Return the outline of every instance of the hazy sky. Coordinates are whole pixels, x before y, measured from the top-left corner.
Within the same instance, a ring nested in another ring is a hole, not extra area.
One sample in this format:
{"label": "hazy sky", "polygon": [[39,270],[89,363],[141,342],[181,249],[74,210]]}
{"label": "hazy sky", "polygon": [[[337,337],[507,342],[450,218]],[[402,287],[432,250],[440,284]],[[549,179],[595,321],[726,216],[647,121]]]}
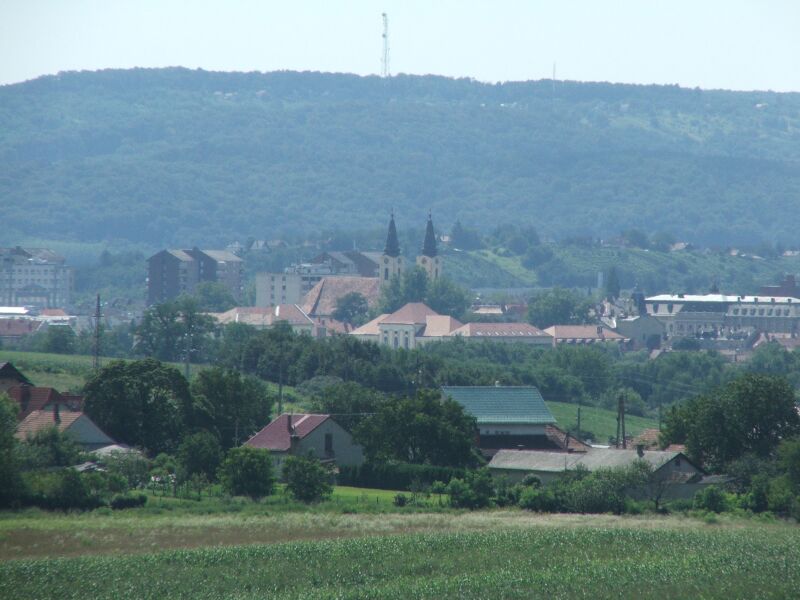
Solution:
{"label": "hazy sky", "polygon": [[558,79],[645,83],[675,83],[690,87],[800,91],[800,0],[554,0],[550,1],[480,0],[222,1],[128,0],[0,0],[0,83],[16,82],[59,71],[110,68],[182,66],[212,70],[267,71],[284,69],[347,72],[366,74],[381,72],[381,12],[389,13],[391,73],[438,74],[494,81],[550,78],[555,61]]}

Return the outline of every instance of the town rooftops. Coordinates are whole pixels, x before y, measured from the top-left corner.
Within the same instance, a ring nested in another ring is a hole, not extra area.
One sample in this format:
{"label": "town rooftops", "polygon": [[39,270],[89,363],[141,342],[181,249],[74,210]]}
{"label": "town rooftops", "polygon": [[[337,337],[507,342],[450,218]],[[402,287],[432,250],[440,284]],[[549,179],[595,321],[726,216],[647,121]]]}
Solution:
{"label": "town rooftops", "polygon": [[636,450],[628,450],[597,448],[592,448],[586,452],[580,453],[554,452],[529,450],[501,450],[495,454],[488,467],[496,469],[550,472],[558,472],[575,469],[579,464],[590,471],[602,468],[625,467],[640,459],[649,463],[656,470],[677,457],[686,458],[681,452],[671,451],[655,451],[645,450],[641,454]]}
{"label": "town rooftops", "polygon": [[211,313],[219,324],[241,323],[257,327],[266,327],[271,326],[280,321],[287,322],[291,325],[307,325],[311,326],[315,323],[297,304],[282,304],[268,307],[235,307],[222,313]]}
{"label": "town rooftops", "polygon": [[0,315],[5,316],[16,316],[20,317],[25,316],[30,314],[30,310],[26,307],[18,306],[0,306]]}
{"label": "town rooftops", "polygon": [[317,427],[331,417],[326,414],[293,414],[283,413],[253,436],[244,444],[247,446],[275,451],[288,451],[291,446],[291,437],[289,419],[291,419],[291,431],[298,439],[302,439],[314,431]]}
{"label": "town rooftops", "polygon": [[426,324],[423,333],[423,337],[441,337],[450,335],[456,330],[462,327],[462,323],[452,317],[445,315],[427,315],[425,322]]}
{"label": "town rooftops", "polygon": [[438,313],[423,303],[418,302],[408,303],[393,313],[390,314],[380,323],[385,324],[399,324],[422,325],[426,324],[428,316],[439,316]]}
{"label": "town rooftops", "polygon": [[380,295],[380,279],[373,277],[341,276],[323,277],[304,297],[302,306],[304,311],[310,315],[331,316],[336,309],[336,301],[352,292],[360,293],[367,301],[368,306],[374,306]]}
{"label": "town rooftops", "polygon": [[712,303],[729,304],[733,303],[792,304],[800,304],[800,299],[792,297],[768,296],[758,296],[714,294],[697,295],[687,294],[663,294],[646,298],[646,302],[651,303]]}
{"label": "town rooftops", "polygon": [[506,423],[529,424],[555,424],[556,420],[547,407],[538,389],[532,386],[507,387],[495,386],[443,386],[442,390],[444,397],[450,397],[463,406],[466,411],[476,418],[478,424],[497,424]]}
{"label": "town rooftops", "polygon": [[201,250],[205,255],[214,260],[218,262],[243,262],[242,258],[227,250]]}
{"label": "town rooftops", "polygon": [[168,249],[164,251],[178,259],[185,262],[191,262],[195,259],[193,257],[186,253],[186,251],[178,249]]}
{"label": "town rooftops", "polygon": [[389,314],[382,314],[350,332],[353,335],[365,335],[380,336],[380,331],[379,326],[388,315]]}
{"label": "town rooftops", "polygon": [[29,413],[52,407],[57,404],[66,409],[74,411],[82,409],[83,397],[78,395],[63,394],[51,387],[38,387],[30,385],[18,385],[8,389],[7,394],[20,406],[20,412],[18,418],[22,421]]}
{"label": "town rooftops", "polygon": [[462,335],[466,337],[479,337],[486,338],[509,337],[530,338],[528,337],[551,338],[549,334],[527,323],[486,323],[475,322],[468,323],[453,331],[451,335]]}
{"label": "town rooftops", "polygon": [[552,336],[557,341],[579,343],[591,343],[595,341],[613,341],[617,342],[625,340],[624,336],[604,327],[596,325],[554,325],[543,330],[548,334]]}
{"label": "town rooftops", "polygon": [[36,410],[27,415],[18,425],[15,435],[17,439],[24,440],[49,427],[55,426],[59,431],[72,435],[78,443],[88,449],[94,449],[114,444],[114,440],[107,435],[84,413],[80,411],[60,410]]}

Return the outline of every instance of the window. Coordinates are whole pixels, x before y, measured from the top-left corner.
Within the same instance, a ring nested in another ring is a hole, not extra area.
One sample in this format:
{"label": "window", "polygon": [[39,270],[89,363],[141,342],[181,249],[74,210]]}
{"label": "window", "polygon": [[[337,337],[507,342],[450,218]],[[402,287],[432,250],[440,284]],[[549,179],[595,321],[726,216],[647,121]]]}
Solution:
{"label": "window", "polygon": [[737,315],[739,314],[739,310],[738,308],[734,308],[732,311],[733,315]]}
{"label": "window", "polygon": [[333,455],[333,438],[332,433],[325,433],[325,453],[329,456]]}
{"label": "window", "polygon": [[681,465],[681,460],[679,456],[677,457],[676,457],[674,462],[675,468],[679,468]]}

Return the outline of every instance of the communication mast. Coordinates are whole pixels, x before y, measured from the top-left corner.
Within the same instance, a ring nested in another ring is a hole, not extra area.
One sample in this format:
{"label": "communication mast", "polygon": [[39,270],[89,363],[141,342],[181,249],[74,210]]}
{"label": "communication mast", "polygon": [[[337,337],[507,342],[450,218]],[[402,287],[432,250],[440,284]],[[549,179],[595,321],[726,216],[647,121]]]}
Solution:
{"label": "communication mast", "polygon": [[383,40],[382,71],[381,75],[385,78],[390,76],[389,49],[388,26],[388,17],[387,13],[382,13],[383,27],[383,32],[382,36]]}

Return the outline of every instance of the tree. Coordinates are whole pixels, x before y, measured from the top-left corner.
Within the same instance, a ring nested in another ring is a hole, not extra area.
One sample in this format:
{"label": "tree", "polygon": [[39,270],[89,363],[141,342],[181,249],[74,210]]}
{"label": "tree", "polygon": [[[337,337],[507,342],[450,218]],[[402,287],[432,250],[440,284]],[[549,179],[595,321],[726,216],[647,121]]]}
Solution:
{"label": "tree", "polygon": [[207,431],[200,431],[183,438],[179,447],[177,456],[180,464],[179,472],[181,480],[186,481],[197,475],[203,475],[207,481],[214,481],[222,458],[222,449],[216,436]]}
{"label": "tree", "polygon": [[85,388],[85,411],[100,428],[117,440],[156,453],[176,448],[186,425],[196,421],[195,408],[186,380],[175,368],[161,363],[152,358],[136,361],[112,361],[89,379]]}
{"label": "tree", "polygon": [[190,362],[196,362],[204,356],[210,344],[211,336],[216,327],[213,318],[200,312],[195,298],[183,296],[172,302],[167,302],[148,308],[143,315],[142,321],[136,331],[138,340],[136,348],[138,354],[159,359],[163,361],[178,361],[188,358]]}
{"label": "tree", "polygon": [[83,453],[79,445],[67,434],[61,432],[54,425],[40,430],[26,439],[25,443],[30,467],[34,468],[55,467],[63,467],[78,464],[83,458]]}
{"label": "tree", "polygon": [[475,419],[463,411],[463,407],[451,399],[442,400],[440,393],[435,390],[419,390],[415,396],[382,405],[376,414],[363,421],[356,429],[355,437],[364,447],[365,453],[370,460],[396,460],[418,464],[427,463],[443,466],[466,466],[474,463],[473,442],[476,429]]}
{"label": "tree", "polygon": [[667,414],[662,432],[663,443],[685,443],[691,457],[717,471],[724,469],[727,464],[749,453],[759,457],[772,456],[781,440],[797,434],[800,430],[800,419],[796,411],[794,390],[783,377],[763,375],[746,374],[710,394],[699,396],[671,409]]}
{"label": "tree", "polygon": [[336,300],[336,307],[332,315],[334,319],[355,325],[363,324],[366,320],[369,310],[368,302],[364,296],[357,292],[350,292]]}
{"label": "tree", "polygon": [[312,457],[306,457],[288,456],[283,465],[283,476],[286,482],[287,489],[294,498],[305,503],[312,503],[329,497],[332,491],[332,486],[330,482],[330,472],[316,459]]}
{"label": "tree", "polygon": [[18,405],[7,396],[4,392],[0,392],[0,507],[8,507],[13,505],[22,497],[23,486],[16,454],[17,441],[14,436],[17,426],[17,415],[19,411]]}
{"label": "tree", "polygon": [[473,230],[464,228],[458,219],[453,226],[451,233],[451,245],[455,248],[463,250],[476,250],[482,248],[483,244],[479,234]]}
{"label": "tree", "polygon": [[196,285],[192,294],[197,304],[198,310],[206,312],[224,312],[236,306],[236,301],[229,289],[225,284],[218,282],[205,281]]}
{"label": "tree", "polygon": [[620,283],[617,271],[615,266],[612,266],[606,273],[604,290],[605,292],[605,296],[608,301],[612,301],[619,297],[620,293]]}
{"label": "tree", "polygon": [[528,321],[539,328],[546,328],[556,324],[579,324],[587,322],[588,314],[591,304],[589,300],[563,288],[555,288],[540,294],[530,300],[528,310]]}
{"label": "tree", "polygon": [[71,327],[63,325],[51,325],[46,327],[43,331],[35,334],[25,344],[26,348],[33,351],[61,354],[75,354],[78,344],[78,337]]}
{"label": "tree", "polygon": [[431,308],[440,314],[452,316],[456,318],[462,318],[470,304],[470,297],[464,289],[458,286],[449,279],[445,277],[439,277],[429,284],[425,298],[425,303]]}
{"label": "tree", "polygon": [[237,445],[268,423],[273,401],[264,384],[254,377],[246,376],[234,370],[215,367],[200,371],[192,381],[191,388],[196,407],[195,424],[213,431],[224,448],[229,448]]}
{"label": "tree", "polygon": [[353,431],[356,426],[365,419],[364,414],[376,412],[386,400],[383,394],[354,382],[335,382],[325,386],[318,392],[312,395],[312,403],[313,409],[325,414],[337,414],[336,421],[348,431]]}
{"label": "tree", "polygon": [[244,446],[229,450],[225,459],[220,467],[219,478],[224,488],[229,494],[247,496],[254,500],[270,495],[273,491],[275,482],[271,454],[266,450]]}

